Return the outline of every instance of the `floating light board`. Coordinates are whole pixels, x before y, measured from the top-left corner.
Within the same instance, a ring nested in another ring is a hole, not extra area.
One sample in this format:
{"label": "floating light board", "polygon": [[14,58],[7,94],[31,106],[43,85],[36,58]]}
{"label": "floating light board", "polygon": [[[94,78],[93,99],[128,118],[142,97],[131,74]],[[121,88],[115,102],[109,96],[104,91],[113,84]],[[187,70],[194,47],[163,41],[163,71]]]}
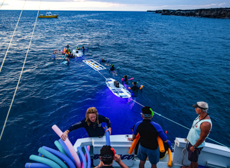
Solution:
{"label": "floating light board", "polygon": [[90,60],[81,60],[92,68],[97,71],[106,69],[104,66],[97,62],[92,59],[88,59]]}
{"label": "floating light board", "polygon": [[83,52],[80,50],[75,50],[75,48],[72,52],[72,54],[76,57],[82,57],[83,56]]}
{"label": "floating light board", "polygon": [[114,84],[114,82],[117,80],[110,78],[106,78],[106,84],[108,87],[113,93],[115,95],[118,97],[123,98],[129,98],[131,97],[131,93],[120,83],[119,82],[119,87],[116,87]]}

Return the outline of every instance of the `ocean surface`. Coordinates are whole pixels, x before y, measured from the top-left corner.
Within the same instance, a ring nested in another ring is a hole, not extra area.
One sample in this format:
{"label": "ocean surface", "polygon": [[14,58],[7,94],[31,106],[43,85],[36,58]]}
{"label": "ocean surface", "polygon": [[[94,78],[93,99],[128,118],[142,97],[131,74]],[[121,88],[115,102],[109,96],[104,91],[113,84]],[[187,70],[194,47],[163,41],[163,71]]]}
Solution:
{"label": "ocean surface", "polygon": [[[96,107],[99,113],[111,119],[112,134],[131,134],[131,128],[137,121],[141,120],[141,106],[135,103],[128,104],[126,99],[119,98],[112,94],[106,85],[103,76],[81,61],[83,59],[93,59],[97,61],[101,58],[109,59],[118,68],[116,77],[107,70],[100,71],[107,78],[112,77],[120,82],[123,75],[134,77],[134,81],[139,81],[138,85],[144,85],[143,91],[136,100],[141,104],[151,106],[153,110],[172,120],[190,128],[197,115],[192,105],[199,101],[207,101],[210,107],[209,113],[213,123],[213,127],[209,137],[230,147],[230,114],[230,19],[217,19],[175,16],[169,16],[144,12],[124,12],[56,11],[59,15],[59,19],[38,19],[22,77],[18,89],[0,144],[0,167],[11,167],[15,168],[24,167],[25,162],[31,162],[28,157],[32,154],[37,155],[39,147],[45,146],[56,148],[53,142],[59,138],[50,127],[55,124],[63,131],[73,124],[83,119],[88,107]],[[6,117],[19,77],[31,36],[36,17],[38,11],[23,11],[23,12],[0,75],[0,130],[2,130]],[[21,11],[4,11],[0,10],[0,64],[4,57]],[[83,58],[71,59],[69,65],[62,64],[62,60],[52,60],[52,54],[55,49],[62,49],[69,43],[71,50],[83,45],[89,50]],[[173,142],[176,137],[187,137],[188,130],[177,125],[155,114],[152,120],[160,124],[164,130],[168,131],[167,137]],[[77,138],[88,137],[85,129],[78,129],[69,134],[72,144]]]}

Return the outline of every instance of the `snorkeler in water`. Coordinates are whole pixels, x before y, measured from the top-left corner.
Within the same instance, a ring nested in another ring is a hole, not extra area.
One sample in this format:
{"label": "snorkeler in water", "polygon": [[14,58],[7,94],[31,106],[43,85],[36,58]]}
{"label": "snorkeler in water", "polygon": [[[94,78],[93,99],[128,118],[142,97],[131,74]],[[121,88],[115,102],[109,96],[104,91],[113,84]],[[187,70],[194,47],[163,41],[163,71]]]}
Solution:
{"label": "snorkeler in water", "polygon": [[82,49],[83,55],[85,53],[85,49],[83,45],[82,47]]}
{"label": "snorkeler in water", "polygon": [[129,79],[128,80],[128,76],[126,75],[124,75],[122,79],[120,80],[122,80],[122,84],[128,84],[128,82],[129,80],[133,80],[134,78],[133,77]]}
{"label": "snorkeler in water", "polygon": [[103,58],[99,60],[100,63],[104,62],[102,63],[108,63],[109,61],[109,59],[105,60],[107,59]]}
{"label": "snorkeler in water", "polygon": [[110,70],[111,72],[115,71],[115,68],[113,64],[112,63]]}
{"label": "snorkeler in water", "polygon": [[142,93],[143,86],[142,84],[139,88],[137,85],[137,82],[132,82],[133,86],[130,88],[129,86],[129,89],[132,95],[132,97],[137,97],[138,95],[139,89]]}

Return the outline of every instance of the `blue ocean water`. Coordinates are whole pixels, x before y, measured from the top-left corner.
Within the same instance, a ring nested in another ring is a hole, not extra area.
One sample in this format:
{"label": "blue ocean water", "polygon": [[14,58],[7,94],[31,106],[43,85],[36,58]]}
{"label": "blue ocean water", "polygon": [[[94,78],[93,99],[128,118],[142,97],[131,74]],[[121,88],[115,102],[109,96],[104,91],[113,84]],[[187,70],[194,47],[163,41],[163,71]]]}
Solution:
{"label": "blue ocean water", "polygon": [[[213,127],[209,137],[230,147],[229,123],[230,119],[229,113],[230,109],[230,80],[229,76],[230,70],[230,19],[218,19],[172,16],[165,16],[144,12],[93,12],[55,11],[59,15],[59,19],[38,19],[32,42],[22,77],[6,126],[0,145],[0,167],[23,167],[26,162],[30,162],[29,155],[38,153],[38,147],[45,146],[55,148],[54,141],[59,138],[50,128],[56,123],[63,131],[76,122],[84,118],[87,108],[93,106],[97,108],[99,113],[110,118],[112,125],[112,134],[131,134],[131,127],[140,119],[141,106],[132,103],[127,105],[127,100],[115,97],[106,86],[104,79],[101,75],[82,62],[82,59],[71,59],[69,65],[63,65],[60,60],[53,61],[51,56],[54,49],[61,49],[68,43],[72,49],[79,45],[84,45],[88,50],[84,59],[93,59],[98,60],[102,58],[109,59],[115,66],[120,68],[115,77],[106,70],[100,72],[107,77],[112,77],[120,81],[123,75],[128,75],[144,86],[143,93],[139,94],[137,101],[144,105],[151,106],[153,110],[187,127],[191,127],[192,123],[196,116],[195,110],[191,106],[198,101],[207,101],[210,107],[209,113],[213,122]],[[23,11],[23,13],[13,40],[0,76],[0,128],[2,129],[17,83],[29,43],[36,17],[37,11]],[[2,62],[21,11],[0,11],[0,64]],[[153,120],[161,125],[163,129],[168,131],[168,138],[172,141],[177,137],[186,137],[189,131],[161,117],[155,115]],[[83,128],[70,133],[70,139],[73,144],[77,138],[86,137],[87,133]]]}

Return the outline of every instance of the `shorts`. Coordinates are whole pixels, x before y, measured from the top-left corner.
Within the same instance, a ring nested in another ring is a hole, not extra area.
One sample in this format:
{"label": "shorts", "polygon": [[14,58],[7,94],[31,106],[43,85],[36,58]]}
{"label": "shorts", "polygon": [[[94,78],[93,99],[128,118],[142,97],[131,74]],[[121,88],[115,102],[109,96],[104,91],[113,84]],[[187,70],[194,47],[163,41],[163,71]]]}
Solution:
{"label": "shorts", "polygon": [[154,150],[146,148],[142,146],[141,145],[140,143],[139,146],[139,147],[137,155],[138,158],[143,161],[146,161],[147,158],[147,156],[151,164],[157,164],[159,161],[160,152],[159,151],[159,146],[158,148]]}
{"label": "shorts", "polygon": [[192,162],[198,162],[198,158],[200,153],[203,148],[204,147],[200,148],[196,148],[194,152],[191,151],[190,148],[192,146],[190,142],[187,147],[188,155],[188,160]]}

